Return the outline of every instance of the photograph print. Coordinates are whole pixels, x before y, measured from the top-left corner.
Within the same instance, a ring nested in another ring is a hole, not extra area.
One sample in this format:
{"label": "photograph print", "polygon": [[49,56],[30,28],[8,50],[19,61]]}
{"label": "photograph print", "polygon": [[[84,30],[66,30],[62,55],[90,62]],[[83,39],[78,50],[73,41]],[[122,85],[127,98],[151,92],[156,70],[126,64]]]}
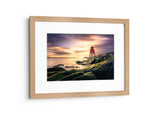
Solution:
{"label": "photograph print", "polygon": [[60,34],[48,33],[47,36],[47,80],[48,82],[53,81],[77,81],[82,80],[80,81],[93,80],[114,80],[114,35],[112,34]]}

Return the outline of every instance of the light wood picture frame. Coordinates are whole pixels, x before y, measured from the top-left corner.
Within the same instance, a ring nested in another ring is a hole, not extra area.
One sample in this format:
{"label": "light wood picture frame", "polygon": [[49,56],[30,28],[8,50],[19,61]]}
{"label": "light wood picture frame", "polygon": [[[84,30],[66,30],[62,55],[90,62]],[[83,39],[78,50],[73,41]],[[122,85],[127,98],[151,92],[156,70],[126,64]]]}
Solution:
{"label": "light wood picture frame", "polygon": [[[73,17],[56,17],[34,16],[30,16],[30,98],[32,99],[51,98],[56,98],[75,97],[85,97],[104,96],[114,96],[125,95],[129,95],[129,19],[117,19],[99,18],[91,18]],[[37,51],[35,50],[36,44],[36,22],[57,22],[62,23],[60,22],[77,23],[94,23],[113,24],[123,24],[124,26],[124,90],[112,91],[94,91],[76,92],[66,92],[48,93],[36,93],[36,62],[35,58],[36,54]]]}

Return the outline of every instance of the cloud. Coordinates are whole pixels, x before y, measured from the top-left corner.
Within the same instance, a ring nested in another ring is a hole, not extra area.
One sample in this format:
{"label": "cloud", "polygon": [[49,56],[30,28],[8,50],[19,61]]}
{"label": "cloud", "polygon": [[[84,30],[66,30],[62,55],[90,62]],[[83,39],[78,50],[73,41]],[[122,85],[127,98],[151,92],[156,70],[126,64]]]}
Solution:
{"label": "cloud", "polygon": [[97,54],[101,54],[105,52],[110,52],[114,50],[114,35],[96,34],[53,34],[49,33],[51,34],[47,34],[47,46],[48,54],[46,55],[54,57],[55,55],[56,57],[61,56],[66,57],[71,56],[75,56],[80,57],[85,56],[89,54],[90,47],[93,46],[95,47],[95,50]]}
{"label": "cloud", "polygon": [[54,53],[51,55],[68,55],[73,53],[74,52],[67,47],[62,48],[64,47],[49,47],[48,49],[48,53],[51,53],[49,54]]}
{"label": "cloud", "polygon": [[58,55],[66,55],[71,54],[73,53],[65,52],[52,52]]}
{"label": "cloud", "polygon": [[75,50],[75,54],[76,53],[88,52],[88,50]]}

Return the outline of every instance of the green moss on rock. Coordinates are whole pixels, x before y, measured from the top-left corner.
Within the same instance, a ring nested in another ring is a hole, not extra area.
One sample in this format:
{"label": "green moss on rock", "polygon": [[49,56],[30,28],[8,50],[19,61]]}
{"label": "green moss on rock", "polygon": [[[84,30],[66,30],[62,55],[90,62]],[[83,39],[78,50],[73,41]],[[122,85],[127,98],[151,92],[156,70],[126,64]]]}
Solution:
{"label": "green moss on rock", "polygon": [[69,70],[65,70],[64,68],[57,66],[50,68],[47,69],[48,73],[47,72],[48,80],[49,81],[61,81],[78,80],[86,80],[103,79],[114,79],[114,54],[115,53],[111,52],[106,54],[96,56],[94,57],[87,58],[87,60],[78,61],[75,63],[82,65],[88,65],[85,68],[76,70],[75,69]]}
{"label": "green moss on rock", "polygon": [[93,69],[92,71],[95,75],[97,79],[114,79],[114,66],[113,62],[109,62],[111,63],[106,63],[101,67],[98,69]]}
{"label": "green moss on rock", "polygon": [[69,71],[65,71],[57,72],[57,73],[52,75],[49,77],[48,77],[47,81],[58,81],[62,79],[64,77],[74,73],[78,71],[77,70],[73,70],[75,69]]}
{"label": "green moss on rock", "polygon": [[48,67],[47,72],[56,71],[65,71],[65,69],[61,67],[57,66],[53,66],[55,67],[49,68]]}
{"label": "green moss on rock", "polygon": [[51,71],[53,72],[47,72],[47,77],[49,77],[57,73],[56,71]]}
{"label": "green moss on rock", "polygon": [[92,73],[94,72],[88,72],[86,73],[85,73],[82,75],[75,78],[73,79],[78,80],[95,80],[96,78],[96,76]]}
{"label": "green moss on rock", "polygon": [[74,80],[74,78],[79,76],[83,74],[85,72],[76,72],[71,74],[67,76],[66,76],[61,79],[63,81],[70,80]]}
{"label": "green moss on rock", "polygon": [[48,77],[47,81],[57,81],[63,77],[64,77],[64,74],[61,72],[59,72],[55,74],[49,77]]}

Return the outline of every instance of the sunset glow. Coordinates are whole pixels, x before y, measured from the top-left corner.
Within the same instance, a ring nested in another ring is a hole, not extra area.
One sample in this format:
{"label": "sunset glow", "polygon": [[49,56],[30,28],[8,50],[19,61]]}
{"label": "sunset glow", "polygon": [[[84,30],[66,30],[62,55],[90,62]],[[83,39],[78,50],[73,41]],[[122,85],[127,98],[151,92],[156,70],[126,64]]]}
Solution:
{"label": "sunset glow", "polygon": [[114,37],[113,35],[109,35],[89,34],[47,34],[47,57],[88,57],[90,48],[92,46],[94,46],[96,53],[96,55],[105,53],[110,52],[112,52],[114,49]]}

